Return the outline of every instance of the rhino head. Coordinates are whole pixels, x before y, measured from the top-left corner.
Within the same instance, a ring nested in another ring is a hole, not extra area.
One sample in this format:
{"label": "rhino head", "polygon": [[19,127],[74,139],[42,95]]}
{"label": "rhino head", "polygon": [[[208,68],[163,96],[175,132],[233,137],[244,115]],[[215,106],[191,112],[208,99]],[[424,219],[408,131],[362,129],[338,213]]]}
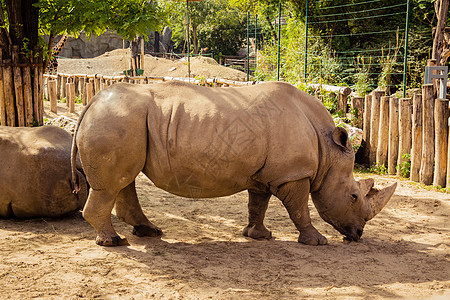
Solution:
{"label": "rhino head", "polygon": [[354,159],[355,155],[352,147],[349,141],[346,130],[338,127],[334,130],[332,139],[333,143],[331,151],[331,163],[319,189],[311,193],[312,200],[321,217],[349,240],[358,241],[363,233],[363,229],[367,221],[371,219],[380,212],[390,199],[396,189],[397,183],[380,190],[374,189],[374,179],[365,179],[358,181],[354,180],[353,173]]}

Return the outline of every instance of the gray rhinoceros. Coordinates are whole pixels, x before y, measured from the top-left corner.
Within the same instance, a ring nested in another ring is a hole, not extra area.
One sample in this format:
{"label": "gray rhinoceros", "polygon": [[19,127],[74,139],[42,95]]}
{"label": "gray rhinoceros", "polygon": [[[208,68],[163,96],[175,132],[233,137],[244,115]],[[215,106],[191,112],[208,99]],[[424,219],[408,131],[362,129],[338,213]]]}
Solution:
{"label": "gray rhinoceros", "polygon": [[203,198],[224,196],[247,190],[249,194],[249,222],[242,234],[254,238],[271,238],[271,232],[262,224],[270,196],[274,195],[281,200],[300,233],[298,241],[309,245],[326,244],[327,240],[312,226],[308,209],[309,193],[321,217],[349,239],[357,241],[361,236],[365,223],[381,210],[393,194],[396,184],[379,191],[373,188],[374,181],[369,179],[356,182],[353,177],[354,152],[344,129],[336,127],[329,113],[318,100],[288,84],[276,82],[238,88],[208,88],[177,82],[149,85],[117,84],[103,90],[95,97],[80,117],[74,139],[72,153],[72,161],[79,151],[81,162],[91,189],[83,213],[84,218],[96,229],[98,245],[112,246],[126,244],[126,240],[119,237],[111,224],[110,214],[114,206],[118,218],[134,226],[133,233],[139,236],[156,236],[162,234],[161,230],[150,222],[142,212],[135,190],[135,178],[142,171],[156,186],[174,194],[186,197]]}
{"label": "gray rhinoceros", "polygon": [[[83,174],[75,168],[75,175],[80,183],[80,191],[76,196],[72,191],[71,148],[72,136],[61,128],[50,126],[34,128],[17,128],[0,126],[0,217],[15,217],[22,218],[45,217],[59,217],[75,211],[81,209],[86,201],[88,189]],[[78,165],[81,170],[81,164]]]}

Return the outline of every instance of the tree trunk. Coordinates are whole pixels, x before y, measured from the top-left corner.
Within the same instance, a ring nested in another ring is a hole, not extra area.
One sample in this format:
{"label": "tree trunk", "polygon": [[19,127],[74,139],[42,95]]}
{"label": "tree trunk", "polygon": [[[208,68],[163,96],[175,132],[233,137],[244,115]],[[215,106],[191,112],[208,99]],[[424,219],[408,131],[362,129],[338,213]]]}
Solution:
{"label": "tree trunk", "polygon": [[436,59],[437,64],[438,66],[442,65],[441,59],[441,55],[444,48],[444,34],[446,22],[449,6],[449,0],[436,0],[435,5],[435,10],[438,22],[437,23],[435,34],[433,42],[433,46],[432,59]]}
{"label": "tree trunk", "polygon": [[[6,10],[9,24],[6,24],[2,18],[4,11],[0,7],[0,73],[2,73],[0,86],[3,91],[0,95],[0,121],[2,125],[13,126],[24,126],[43,125],[43,91],[42,87],[43,79],[43,58],[42,51],[37,48],[38,40],[38,12],[34,5],[38,0],[12,0],[5,3]],[[28,40],[25,45],[23,40]]]}
{"label": "tree trunk", "polygon": [[198,46],[197,31],[198,25],[194,24],[192,24],[193,38],[194,54],[198,54]]}

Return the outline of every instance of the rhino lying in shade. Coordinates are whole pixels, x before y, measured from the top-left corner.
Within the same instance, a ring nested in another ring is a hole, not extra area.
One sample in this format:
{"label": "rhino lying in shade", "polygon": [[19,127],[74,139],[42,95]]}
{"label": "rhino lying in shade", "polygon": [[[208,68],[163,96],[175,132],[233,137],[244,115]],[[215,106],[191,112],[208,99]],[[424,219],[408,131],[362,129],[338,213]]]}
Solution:
{"label": "rhino lying in shade", "polygon": [[282,201],[300,234],[298,241],[309,245],[326,244],[327,240],[312,226],[308,209],[309,193],[321,217],[349,239],[359,241],[365,224],[381,210],[393,194],[396,184],[380,191],[373,189],[374,180],[369,179],[356,182],[353,177],[354,153],[345,130],[335,126],[330,114],[318,100],[288,84],[282,83],[266,83],[251,87],[215,89],[173,82],[150,85],[117,84],[102,91],[96,96],[80,117],[72,148],[72,165],[78,152],[91,190],[83,212],[84,218],[96,229],[98,245],[112,246],[126,244],[126,240],[119,237],[112,226],[110,216],[114,205],[118,218],[134,226],[133,233],[139,236],[156,236],[162,234],[161,230],[150,222],[142,212],[135,190],[135,177],[142,171],[156,186],[179,196],[199,198],[226,196],[245,190],[249,193],[249,222],[242,234],[254,238],[271,238],[271,232],[262,224],[270,196],[274,195]]}
{"label": "rhino lying in shade", "polygon": [[87,188],[84,176],[79,170],[75,169],[75,175],[80,183],[80,190],[79,194],[73,194],[71,175],[70,154],[72,139],[71,135],[59,127],[47,126],[36,128],[17,128],[0,126],[0,217],[17,217],[21,218],[44,217],[59,217],[82,208],[87,198]]}

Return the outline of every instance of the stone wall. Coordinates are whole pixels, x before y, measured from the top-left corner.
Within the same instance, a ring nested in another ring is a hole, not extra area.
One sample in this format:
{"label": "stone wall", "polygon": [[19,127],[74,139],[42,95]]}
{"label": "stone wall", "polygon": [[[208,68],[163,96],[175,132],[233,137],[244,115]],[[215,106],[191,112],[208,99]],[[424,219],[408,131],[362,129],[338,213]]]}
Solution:
{"label": "stone wall", "polygon": [[[77,38],[69,37],[64,46],[59,56],[67,58],[91,58],[96,57],[110,51],[123,48],[123,40],[119,35],[114,32],[108,31],[98,36],[92,35],[89,40],[83,31]],[[159,52],[172,52],[171,42],[172,32],[167,26],[161,34],[156,36],[159,38]],[[148,41],[145,42],[145,52],[150,53],[155,52],[155,32],[150,31],[148,37]],[[54,45],[61,39],[61,35],[57,35],[54,40]],[[125,47],[128,48],[130,44],[130,41],[125,41]],[[44,38],[48,41],[48,37]]]}

